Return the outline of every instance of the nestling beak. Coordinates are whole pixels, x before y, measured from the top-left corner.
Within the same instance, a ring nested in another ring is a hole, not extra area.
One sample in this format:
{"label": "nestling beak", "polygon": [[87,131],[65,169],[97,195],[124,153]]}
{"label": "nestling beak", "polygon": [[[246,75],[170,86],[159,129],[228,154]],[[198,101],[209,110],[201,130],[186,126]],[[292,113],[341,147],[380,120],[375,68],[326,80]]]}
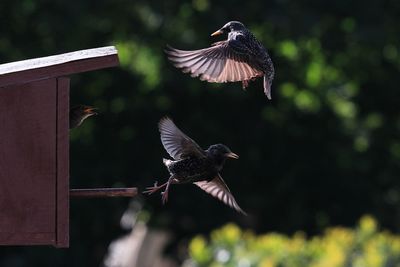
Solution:
{"label": "nestling beak", "polygon": [[221,29],[219,30],[218,30],[211,34],[211,36],[215,36],[223,34],[224,33]]}
{"label": "nestling beak", "polygon": [[93,115],[97,115],[98,113],[96,108],[92,107],[87,107],[84,109],[84,113],[90,115],[90,116]]}
{"label": "nestling beak", "polygon": [[238,159],[239,159],[239,156],[236,154],[232,152],[228,152],[230,153],[226,153],[225,156],[229,158]]}

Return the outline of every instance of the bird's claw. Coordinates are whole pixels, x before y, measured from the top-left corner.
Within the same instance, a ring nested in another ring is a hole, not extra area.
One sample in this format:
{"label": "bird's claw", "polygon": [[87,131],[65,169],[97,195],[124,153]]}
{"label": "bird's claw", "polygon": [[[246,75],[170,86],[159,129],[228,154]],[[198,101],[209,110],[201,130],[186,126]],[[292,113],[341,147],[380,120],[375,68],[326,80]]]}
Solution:
{"label": "bird's claw", "polygon": [[165,204],[167,202],[168,198],[168,192],[167,191],[163,191],[162,193],[161,191],[162,197],[162,203]]}
{"label": "bird's claw", "polygon": [[160,189],[160,187],[158,187],[157,182],[155,182],[153,187],[146,187],[146,190],[142,192],[150,195],[154,193]]}
{"label": "bird's claw", "polygon": [[164,188],[165,186],[165,190],[163,191],[161,191],[162,201],[164,205],[167,202],[168,198],[168,193],[169,181],[159,186],[157,182],[157,180],[152,187],[147,187],[145,191],[143,191],[144,194],[148,194],[150,195]]}
{"label": "bird's claw", "polygon": [[142,193],[151,195],[151,193],[152,195],[155,191],[153,187],[147,187],[145,191],[142,192]]}
{"label": "bird's claw", "polygon": [[143,193],[151,195],[152,194],[156,192],[166,186],[166,184],[161,185],[159,186],[157,181],[153,184],[155,185],[151,187],[147,187],[145,191],[143,191]]}

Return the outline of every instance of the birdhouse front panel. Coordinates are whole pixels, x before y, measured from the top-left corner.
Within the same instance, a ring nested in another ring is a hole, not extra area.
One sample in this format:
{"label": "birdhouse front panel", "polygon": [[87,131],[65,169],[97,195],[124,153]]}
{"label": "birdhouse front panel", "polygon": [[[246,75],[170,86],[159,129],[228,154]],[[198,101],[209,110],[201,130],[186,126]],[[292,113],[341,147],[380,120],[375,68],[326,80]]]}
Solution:
{"label": "birdhouse front panel", "polygon": [[57,160],[58,100],[57,79],[53,78],[24,84],[18,84],[0,88],[0,172],[0,241],[2,245],[57,244]]}
{"label": "birdhouse front panel", "polygon": [[111,46],[70,52],[63,54],[8,63],[0,65],[0,245],[53,245],[57,247],[69,247],[69,242],[69,85],[69,75],[115,66],[119,64],[117,50]]}

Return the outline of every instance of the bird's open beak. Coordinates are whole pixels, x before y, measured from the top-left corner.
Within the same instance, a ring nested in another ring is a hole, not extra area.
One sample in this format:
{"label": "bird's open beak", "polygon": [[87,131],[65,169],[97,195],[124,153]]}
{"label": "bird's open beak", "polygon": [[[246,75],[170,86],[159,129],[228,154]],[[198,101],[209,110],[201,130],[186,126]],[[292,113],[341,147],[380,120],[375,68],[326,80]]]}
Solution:
{"label": "bird's open beak", "polygon": [[215,36],[223,34],[223,32],[220,28],[220,30],[218,30],[211,34],[211,36]]}
{"label": "bird's open beak", "polygon": [[239,156],[236,154],[232,152],[228,152],[230,153],[226,153],[225,156],[229,158],[238,159],[239,159]]}
{"label": "bird's open beak", "polygon": [[87,107],[84,109],[84,113],[86,114],[93,115],[97,115],[98,113],[97,109],[93,107]]}

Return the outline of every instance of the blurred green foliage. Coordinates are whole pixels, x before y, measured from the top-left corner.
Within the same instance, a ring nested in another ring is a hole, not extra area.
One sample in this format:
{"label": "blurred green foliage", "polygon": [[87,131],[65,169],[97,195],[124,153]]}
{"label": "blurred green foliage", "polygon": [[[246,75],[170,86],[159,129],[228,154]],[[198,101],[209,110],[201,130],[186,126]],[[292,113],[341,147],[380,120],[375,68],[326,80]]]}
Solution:
{"label": "blurred green foliage", "polygon": [[[51,0],[1,0],[0,5],[1,14],[0,59],[2,63],[115,44],[119,51],[120,67],[71,76],[71,104],[86,104],[99,107],[101,114],[88,120],[82,127],[71,132],[70,162],[71,187],[137,186],[141,189],[168,178],[168,173],[162,163],[162,157],[168,156],[162,147],[157,128],[158,119],[166,115],[171,116],[179,127],[203,147],[222,142],[240,155],[240,160],[227,162],[222,174],[238,202],[250,216],[241,216],[192,185],[172,186],[169,203],[163,207],[159,195],[138,197],[151,215],[150,226],[168,229],[175,238],[164,252],[182,261],[181,247],[189,236],[207,232],[229,221],[258,232],[272,231],[288,234],[301,230],[311,236],[332,225],[352,225],[364,214],[372,214],[384,227],[396,232],[400,231],[400,111],[399,107],[400,61],[400,2],[393,0],[348,1],[284,0],[224,1],[194,0],[190,1],[126,0],[71,1]],[[166,44],[182,49],[200,49],[220,40],[209,35],[230,20],[241,20],[268,49],[276,68],[276,77],[272,85],[272,102],[263,95],[261,80],[253,81],[245,92],[239,83],[211,84],[194,79],[171,66],[163,52]],[[79,266],[99,266],[111,240],[124,233],[119,226],[119,219],[130,201],[125,199],[71,201],[71,247],[68,251],[48,248],[5,248],[0,251],[0,266]]]}
{"label": "blurred green foliage", "polygon": [[400,266],[400,236],[386,231],[379,231],[376,220],[369,216],[363,216],[360,220],[358,226],[354,229],[343,227],[332,227],[325,230],[324,234],[309,238],[302,232],[297,232],[291,237],[277,233],[270,233],[256,236],[252,230],[242,230],[235,224],[228,224],[212,232],[208,241],[201,235],[194,237],[191,241],[189,246],[190,260],[183,266],[199,266],[220,267],[224,266],[269,267],[355,267],[359,266],[368,267],[379,267]]}

